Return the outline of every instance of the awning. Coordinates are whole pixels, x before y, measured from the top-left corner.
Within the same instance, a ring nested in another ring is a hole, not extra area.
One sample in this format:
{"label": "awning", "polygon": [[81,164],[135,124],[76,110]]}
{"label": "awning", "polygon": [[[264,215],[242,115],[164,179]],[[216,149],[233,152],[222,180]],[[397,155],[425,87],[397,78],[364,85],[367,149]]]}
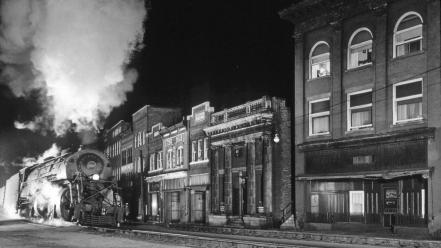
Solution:
{"label": "awning", "polygon": [[382,171],[360,172],[343,173],[321,174],[307,174],[296,176],[296,180],[322,180],[343,179],[373,179],[371,180],[380,179],[392,179],[401,177],[417,175],[422,175],[426,179],[429,175],[429,169],[414,169],[412,170],[406,170]]}

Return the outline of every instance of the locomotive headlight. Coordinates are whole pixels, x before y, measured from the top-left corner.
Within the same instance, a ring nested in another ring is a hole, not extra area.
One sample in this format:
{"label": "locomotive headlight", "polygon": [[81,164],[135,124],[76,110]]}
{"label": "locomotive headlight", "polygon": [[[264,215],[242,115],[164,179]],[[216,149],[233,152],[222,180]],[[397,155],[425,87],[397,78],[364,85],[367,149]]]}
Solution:
{"label": "locomotive headlight", "polygon": [[96,181],[100,179],[100,178],[99,174],[93,174],[92,179]]}

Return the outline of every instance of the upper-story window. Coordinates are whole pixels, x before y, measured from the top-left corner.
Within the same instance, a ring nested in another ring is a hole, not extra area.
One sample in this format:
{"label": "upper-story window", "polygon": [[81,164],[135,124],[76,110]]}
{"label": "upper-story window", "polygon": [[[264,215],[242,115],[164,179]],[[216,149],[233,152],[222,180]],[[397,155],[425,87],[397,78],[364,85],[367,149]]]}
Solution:
{"label": "upper-story window", "polygon": [[310,101],[309,106],[309,134],[312,135],[328,134],[330,129],[330,102],[329,98],[325,98],[325,99],[316,100],[314,101]]}
{"label": "upper-story window", "polygon": [[162,155],[162,151],[158,151],[160,152],[156,153],[156,165],[157,169],[162,169],[163,160]]}
{"label": "upper-story window", "polygon": [[150,171],[153,171],[157,169],[155,162],[155,154],[150,154],[150,162],[149,160],[150,164]]}
{"label": "upper-story window", "polygon": [[422,79],[416,79],[394,84],[393,89],[393,120],[394,124],[408,121],[419,120],[423,119],[422,110],[423,84]]}
{"label": "upper-story window", "polygon": [[208,159],[208,138],[204,138],[204,160]]}
{"label": "upper-story window", "polygon": [[173,163],[173,150],[171,149],[170,148],[167,152],[167,169],[173,168],[172,167]]}
{"label": "upper-story window", "polygon": [[415,12],[408,12],[399,18],[395,26],[394,31],[394,43],[393,56],[396,57],[423,50],[422,49],[422,34],[423,26],[422,28],[423,20],[421,15]]}
{"label": "upper-story window", "polygon": [[366,28],[360,28],[353,33],[349,40],[348,49],[348,69],[354,68],[372,63],[372,34],[370,30]]}
{"label": "upper-story window", "polygon": [[198,147],[197,156],[197,160],[202,160],[203,150],[202,151],[203,147],[203,141],[204,140],[200,139],[198,141]]}
{"label": "upper-story window", "polygon": [[330,49],[329,45],[325,42],[324,41],[320,41],[315,44],[311,50],[310,55],[309,64],[310,62],[310,79],[312,79],[330,75]]}
{"label": "upper-story window", "polygon": [[197,159],[196,160],[197,148],[197,141],[192,141],[192,161],[196,161]]}
{"label": "upper-story window", "polygon": [[184,150],[182,146],[180,146],[179,148],[178,146],[177,153],[177,166],[182,166],[184,162]]}
{"label": "upper-story window", "polygon": [[361,91],[348,94],[348,98],[347,102],[348,106],[348,130],[358,129],[372,126],[372,90],[371,89],[367,90]]}

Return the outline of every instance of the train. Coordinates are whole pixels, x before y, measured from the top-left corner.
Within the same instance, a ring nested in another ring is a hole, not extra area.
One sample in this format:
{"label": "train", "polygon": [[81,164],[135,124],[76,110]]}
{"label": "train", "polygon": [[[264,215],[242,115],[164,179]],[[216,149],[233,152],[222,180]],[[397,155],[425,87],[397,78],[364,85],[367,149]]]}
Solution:
{"label": "train", "polygon": [[47,219],[55,218],[67,221],[73,221],[84,225],[97,226],[109,225],[118,227],[123,220],[124,208],[121,202],[116,182],[113,178],[112,168],[106,155],[100,151],[93,149],[81,149],[72,153],[67,152],[59,156],[46,158],[43,162],[24,168],[6,180],[6,184],[0,188],[0,207],[26,218]]}

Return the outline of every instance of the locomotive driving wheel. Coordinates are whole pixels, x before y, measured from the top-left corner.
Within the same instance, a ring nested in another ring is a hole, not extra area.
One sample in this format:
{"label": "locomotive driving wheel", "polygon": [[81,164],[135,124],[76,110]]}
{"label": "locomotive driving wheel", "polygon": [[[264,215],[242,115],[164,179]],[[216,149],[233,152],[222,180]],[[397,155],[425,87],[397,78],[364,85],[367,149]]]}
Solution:
{"label": "locomotive driving wheel", "polygon": [[[67,188],[63,190],[60,197],[60,208],[59,206],[60,216],[61,218],[66,221],[70,221],[72,217],[73,213],[73,202],[71,202],[71,194],[69,188]],[[76,197],[74,192],[72,192],[72,199],[77,199],[74,197]]]}

